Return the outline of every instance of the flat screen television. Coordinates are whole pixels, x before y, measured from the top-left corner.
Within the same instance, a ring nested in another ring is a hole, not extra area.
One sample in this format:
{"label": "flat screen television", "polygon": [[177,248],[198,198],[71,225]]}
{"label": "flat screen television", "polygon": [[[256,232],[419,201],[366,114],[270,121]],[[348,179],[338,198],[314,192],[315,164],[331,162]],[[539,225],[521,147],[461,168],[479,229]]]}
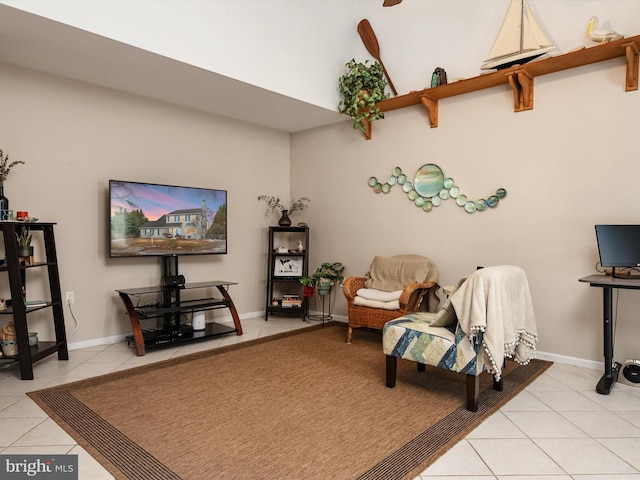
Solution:
{"label": "flat screen television", "polygon": [[110,207],[109,222],[110,239],[109,246],[109,257],[183,256],[190,255],[227,254],[227,190],[222,190],[116,180],[109,180]]}
{"label": "flat screen television", "polygon": [[626,268],[633,268],[640,267],[640,225],[595,225],[600,262],[603,267],[608,267],[621,269]]}

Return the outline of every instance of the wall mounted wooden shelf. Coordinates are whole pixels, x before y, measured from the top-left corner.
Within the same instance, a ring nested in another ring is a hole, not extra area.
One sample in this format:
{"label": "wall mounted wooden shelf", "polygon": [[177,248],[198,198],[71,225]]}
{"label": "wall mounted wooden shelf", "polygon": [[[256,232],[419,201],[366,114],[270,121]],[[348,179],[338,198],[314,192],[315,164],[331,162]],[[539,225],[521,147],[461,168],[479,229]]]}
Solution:
{"label": "wall mounted wooden shelf", "polygon": [[[438,127],[438,100],[501,85],[508,85],[512,88],[514,96],[514,112],[533,110],[534,77],[578,67],[619,57],[625,57],[627,65],[625,91],[638,90],[639,53],[640,49],[640,35],[615,41],[578,50],[553,57],[516,66],[471,78],[394,97],[378,103],[380,110],[384,112],[420,104],[424,105],[428,111],[429,121],[432,128]],[[371,124],[368,124],[365,135],[367,139],[371,139]]]}

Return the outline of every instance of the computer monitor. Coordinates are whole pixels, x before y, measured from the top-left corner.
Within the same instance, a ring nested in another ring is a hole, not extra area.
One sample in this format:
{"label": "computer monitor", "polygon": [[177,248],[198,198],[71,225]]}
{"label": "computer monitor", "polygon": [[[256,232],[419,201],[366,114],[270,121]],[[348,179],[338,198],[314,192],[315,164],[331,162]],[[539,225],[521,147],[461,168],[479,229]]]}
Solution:
{"label": "computer monitor", "polygon": [[613,276],[617,271],[624,269],[633,269],[637,268],[640,275],[640,225],[595,225],[600,262],[603,267],[611,267]]}

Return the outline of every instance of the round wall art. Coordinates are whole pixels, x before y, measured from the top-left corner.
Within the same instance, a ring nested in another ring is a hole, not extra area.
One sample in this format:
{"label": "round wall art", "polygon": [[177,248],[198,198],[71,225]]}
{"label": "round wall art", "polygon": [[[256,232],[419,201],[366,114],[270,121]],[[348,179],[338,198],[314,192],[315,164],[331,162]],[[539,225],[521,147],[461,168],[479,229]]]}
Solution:
{"label": "round wall art", "polygon": [[500,201],[506,197],[506,189],[498,188],[495,193],[486,198],[482,198],[475,201],[469,199],[461,191],[452,178],[445,176],[441,168],[434,164],[425,164],[419,168],[411,182],[399,167],[395,167],[392,173],[387,179],[385,183],[380,182],[376,177],[370,177],[368,183],[375,193],[389,193],[394,186],[399,185],[414,205],[421,208],[426,212],[430,212],[433,208],[441,205],[444,200],[453,199],[457,205],[463,208],[468,213],[480,212],[497,207]]}

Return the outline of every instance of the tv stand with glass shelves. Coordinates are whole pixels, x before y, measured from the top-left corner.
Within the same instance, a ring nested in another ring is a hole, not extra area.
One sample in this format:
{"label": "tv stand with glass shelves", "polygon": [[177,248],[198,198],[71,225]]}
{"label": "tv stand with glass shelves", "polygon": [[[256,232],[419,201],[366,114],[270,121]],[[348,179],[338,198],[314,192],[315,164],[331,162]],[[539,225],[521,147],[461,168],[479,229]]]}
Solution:
{"label": "tv stand with glass shelves", "polygon": [[[135,344],[137,356],[145,355],[147,348],[168,346],[202,340],[216,336],[236,332],[238,336],[243,334],[239,317],[233,302],[228,292],[228,287],[237,283],[225,281],[204,281],[206,282],[188,283],[180,285],[167,285],[116,290],[125,305],[132,326],[133,334],[127,337],[128,342]],[[184,315],[221,308],[229,308],[233,319],[233,327],[214,322],[206,323],[204,330],[193,330],[190,325],[181,323],[181,319]],[[155,328],[143,329],[140,321],[155,319],[159,326]],[[215,289],[220,293],[222,298],[216,297],[210,292]]]}

